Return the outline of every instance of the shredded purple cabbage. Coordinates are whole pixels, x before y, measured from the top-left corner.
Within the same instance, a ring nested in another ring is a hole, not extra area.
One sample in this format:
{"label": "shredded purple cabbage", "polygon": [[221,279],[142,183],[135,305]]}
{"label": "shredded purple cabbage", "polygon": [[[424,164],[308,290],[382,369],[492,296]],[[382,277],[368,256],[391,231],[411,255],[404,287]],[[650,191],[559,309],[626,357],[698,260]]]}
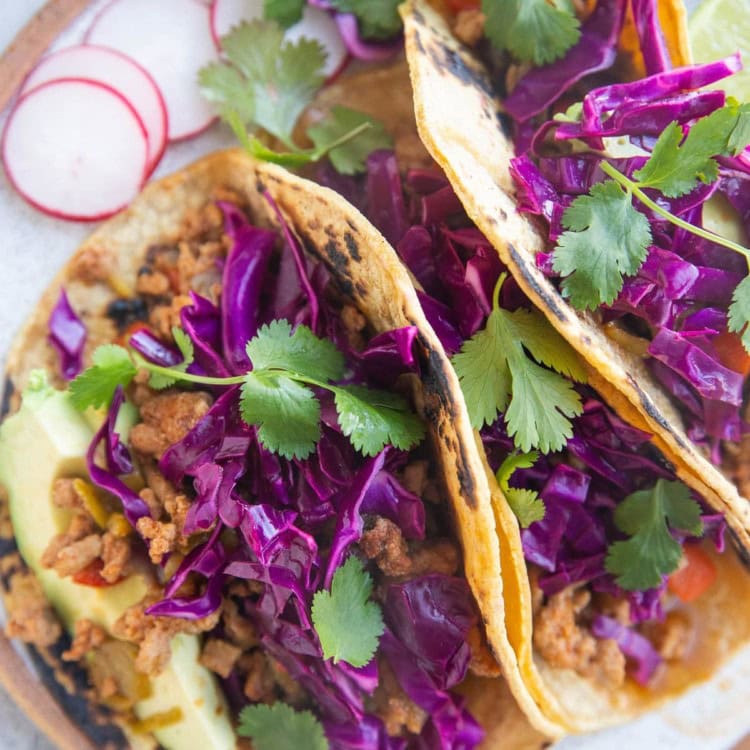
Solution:
{"label": "shredded purple cabbage", "polygon": [[[148,614],[196,619],[209,615],[220,606],[223,588],[229,576],[259,583],[263,593],[244,602],[244,614],[252,619],[264,647],[312,696],[332,747],[401,750],[414,746],[430,750],[476,747],[483,733],[451,690],[464,678],[470,655],[466,634],[478,620],[466,582],[438,574],[391,586],[382,608],[392,630],[379,651],[381,660],[398,649],[403,653],[423,652],[398,679],[408,694],[433,714],[419,738],[389,738],[382,721],[367,710],[367,701],[380,682],[377,659],[361,669],[325,661],[309,614],[314,593],[331,584],[332,577],[360,539],[368,518],[381,515],[397,525],[406,540],[419,540],[425,537],[426,516],[423,500],[404,486],[400,475],[410,461],[408,454],[389,447],[373,458],[364,459],[341,432],[331,396],[321,395],[322,434],[314,455],[304,460],[287,460],[264,449],[239,414],[239,387],[221,392],[202,419],[179,441],[164,451],[159,466],[164,476],[192,497],[184,532],[210,535],[187,555],[166,585],[164,598],[149,608]],[[244,344],[262,324],[281,315],[295,325],[303,322],[335,341],[347,357],[350,381],[392,388],[400,375],[419,373],[418,330],[412,326],[377,335],[360,351],[352,350],[338,310],[326,294],[327,272],[309,261],[275,204],[270,201],[280,224],[279,236],[250,226],[236,206],[221,204],[232,245],[224,269],[223,296],[219,307],[196,295],[181,314],[183,328],[195,345],[197,371],[223,375],[248,370]],[[369,160],[375,176],[370,180],[368,202],[395,233],[406,227],[406,208],[392,154],[381,153]],[[180,355],[145,330],[136,332],[134,346],[149,360],[170,364]],[[204,583],[193,599],[177,596],[189,575]],[[451,205],[445,195],[431,205],[432,215],[442,215]],[[390,221],[394,210],[402,223]],[[108,486],[119,480],[107,475]]]}
{"label": "shredded purple cabbage", "polygon": [[58,353],[61,373],[65,379],[72,380],[82,371],[82,357],[87,335],[87,328],[71,306],[64,288],[62,288],[58,300],[51,313],[48,321],[49,341]]}
{"label": "shredded purple cabbage", "polygon": [[[136,529],[138,518],[151,515],[146,502],[118,476],[132,469],[129,453],[115,432],[115,425],[118,413],[124,401],[124,392],[119,386],[110,405],[107,418],[95,435],[87,451],[86,460],[89,476],[94,484],[120,500],[126,520]],[[106,469],[97,464],[97,452],[100,445],[104,445],[107,462]]]}
{"label": "shredded purple cabbage", "polygon": [[561,60],[532,69],[522,77],[510,95],[503,101],[504,109],[517,121],[523,123],[546,109],[575,84],[586,76],[611,67],[616,58],[617,46],[627,7],[625,0],[599,0],[591,17],[583,24],[579,40]]}
{"label": "shredded purple cabbage", "polygon": [[602,639],[610,639],[615,640],[620,649],[634,666],[630,674],[640,685],[647,685],[651,679],[662,660],[659,654],[647,638],[609,617],[597,615],[592,624],[591,631],[595,637]]}

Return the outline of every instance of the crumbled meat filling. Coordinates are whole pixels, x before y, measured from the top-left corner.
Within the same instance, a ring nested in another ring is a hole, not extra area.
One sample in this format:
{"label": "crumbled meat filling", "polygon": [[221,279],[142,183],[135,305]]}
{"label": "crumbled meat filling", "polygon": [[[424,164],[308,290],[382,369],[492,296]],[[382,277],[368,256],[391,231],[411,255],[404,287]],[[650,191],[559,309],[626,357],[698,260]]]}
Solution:
{"label": "crumbled meat filling", "polygon": [[114,257],[110,251],[102,247],[87,247],[73,257],[69,271],[72,278],[77,279],[86,284],[90,285],[100,282],[106,282],[112,273],[114,266]]}
{"label": "crumbled meat filling", "polygon": [[388,519],[378,517],[372,528],[364,532],[360,541],[360,548],[366,557],[375,561],[382,572],[388,577],[419,576],[429,573],[441,573],[447,575],[454,575],[460,566],[460,554],[455,544],[447,539],[437,539],[407,544],[399,527]]}
{"label": "crumbled meat filling", "polygon": [[241,671],[245,673],[244,694],[252,702],[272,703],[275,697],[275,688],[276,682],[273,671],[265,653],[259,650],[241,656],[239,662]]}
{"label": "crumbled meat filling", "polygon": [[388,663],[384,660],[380,660],[378,664],[380,678],[378,687],[373,697],[374,710],[384,723],[388,736],[399,736],[407,732],[419,735],[429,715],[411,700],[402,689]]}
{"label": "crumbled meat filling", "polygon": [[84,569],[100,556],[102,549],[102,541],[99,534],[91,534],[81,539],[73,542],[59,549],[52,564],[48,566],[53,568],[60,577],[72,576]]}
{"label": "crumbled meat filling", "polygon": [[577,619],[590,602],[590,594],[587,590],[570,587],[549,597],[538,611],[534,619],[533,643],[544,660],[554,667],[573,670],[583,675],[613,686],[624,684],[626,662],[624,656],[614,641],[596,638]]}
{"label": "crumbled meat filling", "polygon": [[5,593],[4,601],[8,616],[6,631],[7,637],[16,638],[40,647],[46,647],[55,643],[62,634],[62,629],[52,610],[36,577],[28,571],[19,571],[12,575],[9,585],[9,590]]}
{"label": "crumbled meat filling", "polygon": [[136,660],[136,668],[139,672],[151,676],[159,674],[166,666],[171,655],[170,642],[173,636],[179,633],[195,634],[210,631],[215,627],[221,616],[221,608],[207,617],[195,620],[189,620],[172,617],[155,617],[146,614],[145,610],[161,597],[157,594],[128,609],[113,625],[113,636],[136,644],[139,648]]}
{"label": "crumbled meat filling", "polygon": [[161,304],[156,306],[150,311],[148,320],[157,335],[166,340],[170,340],[172,336],[172,329],[177,326],[181,325],[180,313],[182,308],[192,304],[191,298],[186,295],[175,295],[168,304]]}
{"label": "crumbled meat filling", "polygon": [[143,403],[140,408],[142,422],[133,427],[130,434],[130,441],[133,449],[144,455],[159,458],[168,447],[180,441],[200,420],[210,408],[211,400],[207,393],[173,391],[156,395]]}
{"label": "crumbled meat filling", "polygon": [[156,521],[149,517],[145,516],[137,520],[137,529],[143,538],[149,541],[149,555],[152,562],[157,565],[161,563],[165,555],[166,555],[174,550],[177,537],[177,531],[174,523],[164,523]]}
{"label": "crumbled meat filling", "polygon": [[62,653],[62,657],[64,661],[78,661],[84,657],[87,653],[103,644],[107,638],[106,631],[101,627],[90,620],[86,618],[76,621],[73,640],[69,649]]}
{"label": "crumbled meat filling", "polygon": [[240,648],[225,640],[218,638],[208,638],[204,644],[199,660],[202,665],[224,678],[228,678],[234,667],[242,652]]}
{"label": "crumbled meat filling", "polygon": [[694,629],[685,615],[677,611],[668,612],[663,622],[654,622],[643,628],[643,633],[652,643],[662,657],[667,661],[678,661],[684,659],[691,646]]}
{"label": "crumbled meat filling", "polygon": [[131,556],[131,547],[128,539],[116,536],[110,532],[106,532],[102,537],[101,559],[103,564],[100,574],[103,579],[109,583],[115,583],[128,574],[129,570],[129,563]]}

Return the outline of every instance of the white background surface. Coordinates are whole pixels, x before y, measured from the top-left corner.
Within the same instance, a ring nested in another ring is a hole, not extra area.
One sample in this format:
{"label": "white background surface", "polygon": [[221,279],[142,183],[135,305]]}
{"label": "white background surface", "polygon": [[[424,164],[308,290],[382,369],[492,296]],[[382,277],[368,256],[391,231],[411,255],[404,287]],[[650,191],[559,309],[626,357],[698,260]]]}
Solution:
{"label": "white background surface", "polygon": [[[696,689],[679,701],[660,711],[628,725],[592,736],[566,739],[557,746],[561,750],[723,750],[730,747],[750,729],[750,648],[705,686]],[[15,332],[32,309],[42,290],[80,241],[91,230],[91,226],[71,224],[46,217],[27,206],[11,189],[4,175],[0,171],[0,360],[4,356]],[[0,750],[53,750],[51,746],[0,690]],[[219,125],[195,141],[170,147],[157,173],[168,174],[199,155],[229,142]],[[0,50],[4,49],[22,26],[42,4],[44,0],[0,0]],[[88,12],[60,41],[64,44],[77,43],[87,22]],[[738,602],[737,607],[749,607],[750,602]],[[0,127],[5,118],[0,114]]]}

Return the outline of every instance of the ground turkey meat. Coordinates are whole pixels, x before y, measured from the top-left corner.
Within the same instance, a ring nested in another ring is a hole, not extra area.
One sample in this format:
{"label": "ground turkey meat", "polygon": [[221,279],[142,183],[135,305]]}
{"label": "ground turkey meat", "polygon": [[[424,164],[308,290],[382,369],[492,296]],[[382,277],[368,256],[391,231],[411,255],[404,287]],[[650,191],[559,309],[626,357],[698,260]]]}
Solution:
{"label": "ground turkey meat", "polygon": [[224,678],[228,678],[241,654],[242,650],[236,646],[225,640],[218,638],[210,638],[205,641],[199,660],[202,665]]}
{"label": "ground turkey meat", "polygon": [[105,630],[90,620],[84,618],[75,622],[75,630],[73,639],[70,648],[63,653],[62,657],[64,661],[77,661],[81,659],[90,651],[102,645],[107,638],[107,635]]}
{"label": "ground turkey meat", "polygon": [[4,601],[8,616],[6,632],[9,637],[17,638],[40,647],[51,646],[61,637],[62,629],[52,610],[36,577],[31,572],[21,571],[14,574],[10,579],[9,590],[5,593]]}
{"label": "ground turkey meat", "polygon": [[460,566],[460,554],[455,544],[447,539],[438,539],[407,544],[399,527],[388,519],[377,517],[372,528],[364,532],[360,542],[360,548],[366,557],[375,561],[379,568],[386,576],[395,578],[409,575],[415,577],[431,573],[438,573],[446,575],[454,575]]}
{"label": "ground turkey meat", "polygon": [[158,674],[167,666],[171,654],[170,643],[173,636],[179,633],[195,634],[210,631],[215,627],[221,617],[221,608],[207,617],[196,620],[190,620],[174,617],[156,617],[146,614],[145,610],[160,598],[160,594],[147,597],[138,604],[131,607],[114,623],[113,630],[114,636],[138,645],[139,649],[136,659],[136,670],[151,677]]}
{"label": "ground turkey meat", "polygon": [[607,639],[597,639],[578,622],[578,617],[590,602],[590,593],[584,589],[570,587],[549,597],[546,603],[540,608],[535,616],[533,638],[534,645],[544,660],[554,667],[573,670],[584,676],[593,678],[613,686],[622,685],[625,679],[625,658],[614,641]]}
{"label": "ground turkey meat", "polygon": [[210,408],[211,400],[207,393],[195,392],[185,392],[175,391],[156,395],[143,403],[140,409],[142,422],[133,427],[130,434],[131,445],[138,452],[147,456],[152,456],[158,459],[168,447],[178,442],[197,424]]}
{"label": "ground turkey meat", "polygon": [[154,520],[147,515],[138,519],[137,524],[137,529],[139,533],[144,539],[149,541],[148,548],[151,561],[155,564],[161,564],[164,556],[174,550],[177,537],[177,531],[174,523],[164,523]]}
{"label": "ground turkey meat", "polygon": [[380,680],[373,698],[376,713],[382,720],[389,736],[398,736],[406,732],[420,734],[428,717],[427,713],[413,702],[402,689],[386,660],[380,660],[378,664]]}

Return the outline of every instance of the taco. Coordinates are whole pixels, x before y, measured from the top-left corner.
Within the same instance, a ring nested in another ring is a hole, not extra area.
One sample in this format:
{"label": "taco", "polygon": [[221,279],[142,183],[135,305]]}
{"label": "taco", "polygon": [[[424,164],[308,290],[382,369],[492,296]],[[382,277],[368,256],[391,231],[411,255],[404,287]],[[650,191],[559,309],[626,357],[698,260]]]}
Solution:
{"label": "taco", "polygon": [[[750,506],[747,502],[743,385],[747,368],[744,279],[749,169],[738,130],[730,146],[734,126],[747,117],[747,107],[725,99],[721,91],[702,89],[739,69],[739,57],[692,67],[683,29],[686,15],[681,2],[632,2],[603,0],[586,9],[578,40],[558,59],[536,68],[514,63],[507,53],[496,54],[483,34],[485,19],[474,14],[470,35],[467,17],[443,18],[422,1],[403,6],[418,123],[424,143],[446,173],[474,222],[486,235],[532,302],[610,386],[610,403],[632,423],[647,430],[683,478],[725,517],[741,544],[750,548]],[[682,135],[695,125],[713,138],[681,141]],[[660,171],[665,157],[684,171]],[[649,76],[627,82],[638,67]],[[703,154],[701,163],[689,160],[690,152]],[[629,39],[624,50],[617,47],[621,38]]]}
{"label": "taco", "polygon": [[[504,622],[502,632],[493,629],[488,639],[523,710],[540,730],[552,735],[592,730],[629,719],[711,676],[721,663],[750,636],[750,621],[742,612],[730,626],[724,613],[750,591],[750,580],[735,551],[722,542],[724,522],[701,494],[690,491],[683,469],[669,460],[648,431],[628,423],[609,406],[616,394],[607,380],[585,363],[545,320],[466,211],[444,174],[395,143],[396,150],[371,153],[366,176],[345,181],[323,167],[315,177],[346,195],[389,238],[410,273],[425,317],[452,361],[453,403],[464,405],[478,433],[467,432],[465,420],[456,421],[456,431],[467,452],[476,448],[485,475],[472,477],[472,491],[479,505],[489,498],[495,514],[502,571],[502,597],[495,588],[480,600],[487,621]],[[669,519],[672,492],[677,505],[693,514],[694,530],[686,529],[687,517]],[[316,102],[316,111],[338,104],[333,86]],[[493,370],[505,371],[508,380],[496,395],[497,378]],[[663,508],[648,520],[640,513],[652,507]],[[360,87],[367,90],[366,73],[360,74]]]}
{"label": "taco", "polygon": [[[258,747],[435,748],[540,747],[543,739],[520,714],[486,644],[486,633],[504,626],[485,621],[475,599],[500,590],[499,557],[490,502],[477,502],[470,481],[482,468],[454,436],[464,413],[451,402],[451,370],[422,315],[409,278],[377,231],[339,195],[232,150],[215,154],[147,188],[127,211],[106,223],[82,245],[45,295],[9,355],[5,419],[0,430],[0,478],[7,494],[13,537],[6,545],[3,570],[10,634],[34,645],[74,694],[93,696],[94,711],[75,716],[97,746],[234,748],[236,719]],[[412,405],[429,417],[430,438]]]}

